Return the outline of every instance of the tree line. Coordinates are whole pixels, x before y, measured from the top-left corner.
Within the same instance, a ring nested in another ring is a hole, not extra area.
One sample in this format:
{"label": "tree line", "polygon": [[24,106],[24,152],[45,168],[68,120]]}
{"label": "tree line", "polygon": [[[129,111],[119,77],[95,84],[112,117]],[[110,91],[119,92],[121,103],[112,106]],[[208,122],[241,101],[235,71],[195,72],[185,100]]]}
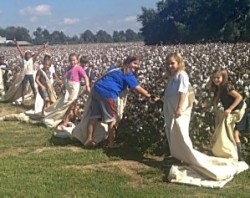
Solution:
{"label": "tree line", "polygon": [[156,9],[142,7],[142,14],[138,15],[138,20],[142,25],[139,34],[130,29],[123,31],[114,31],[112,35],[103,30],[100,30],[95,34],[88,30],[84,31],[80,36],[67,36],[61,31],[54,31],[51,33],[46,29],[38,27],[33,33],[32,39],[27,29],[23,27],[8,27],[4,29],[0,28],[0,36],[3,36],[10,40],[15,37],[18,40],[24,40],[32,42],[34,44],[41,44],[48,41],[51,44],[63,44],[67,43],[71,44],[82,43],[100,43],[144,41],[146,45],[159,44],[191,43],[204,42],[239,42],[250,41],[250,0],[166,0],[162,0],[156,3]]}
{"label": "tree line", "polygon": [[0,28],[0,36],[4,37],[8,40],[13,40],[14,38],[18,41],[27,41],[32,43],[38,45],[48,42],[51,44],[67,44],[90,43],[100,43],[123,42],[129,42],[142,41],[143,39],[141,34],[137,33],[130,29],[128,29],[125,31],[113,31],[112,35],[108,34],[105,30],[99,30],[96,34],[92,33],[89,29],[80,34],[80,36],[75,35],[71,37],[66,35],[61,31],[54,31],[50,33],[47,29],[43,29],[39,27],[33,32],[33,37],[30,36],[29,30],[24,27],[18,27],[10,26],[12,27]]}
{"label": "tree line", "polygon": [[146,44],[188,43],[207,42],[229,42],[250,41],[250,0],[161,0],[156,4],[158,8],[152,9],[142,8],[142,14],[138,16],[138,19],[142,24],[141,32],[144,38]]}

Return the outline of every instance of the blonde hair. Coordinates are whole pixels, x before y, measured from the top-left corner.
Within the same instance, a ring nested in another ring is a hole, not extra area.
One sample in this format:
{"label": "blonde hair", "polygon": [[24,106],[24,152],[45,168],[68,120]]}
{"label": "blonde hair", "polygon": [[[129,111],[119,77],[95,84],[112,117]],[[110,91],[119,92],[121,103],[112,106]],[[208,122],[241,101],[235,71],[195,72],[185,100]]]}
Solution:
{"label": "blonde hair", "polygon": [[180,53],[173,53],[169,54],[166,58],[166,64],[168,65],[170,58],[174,58],[178,63],[178,67],[177,72],[181,72],[179,71],[185,70],[185,65],[184,60]]}

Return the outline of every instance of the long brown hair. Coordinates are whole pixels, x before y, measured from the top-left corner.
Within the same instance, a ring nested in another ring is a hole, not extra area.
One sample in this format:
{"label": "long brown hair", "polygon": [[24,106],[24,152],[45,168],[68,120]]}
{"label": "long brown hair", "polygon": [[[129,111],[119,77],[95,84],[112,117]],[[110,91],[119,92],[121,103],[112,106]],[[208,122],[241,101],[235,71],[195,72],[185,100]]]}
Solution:
{"label": "long brown hair", "polygon": [[[129,55],[128,57],[124,59],[122,66],[122,69],[124,73],[127,73],[129,70],[128,66],[129,66],[131,62],[139,60],[137,61],[141,61],[141,57],[134,55]],[[133,73],[137,76],[138,72],[137,74],[138,70],[137,70]]]}
{"label": "long brown hair", "polygon": [[125,68],[123,67],[128,67],[130,63],[137,60],[141,61],[141,58],[139,56],[133,55],[129,55],[128,57],[124,59],[122,67]]}
{"label": "long brown hair", "polygon": [[208,90],[211,96],[213,93],[213,102],[216,102],[218,100],[219,96],[219,87],[214,84],[213,79],[215,75],[222,76],[222,80],[221,85],[222,87],[226,85],[228,83],[229,75],[228,77],[228,72],[227,70],[220,67],[217,67],[213,72],[210,78],[209,87],[208,85]]}

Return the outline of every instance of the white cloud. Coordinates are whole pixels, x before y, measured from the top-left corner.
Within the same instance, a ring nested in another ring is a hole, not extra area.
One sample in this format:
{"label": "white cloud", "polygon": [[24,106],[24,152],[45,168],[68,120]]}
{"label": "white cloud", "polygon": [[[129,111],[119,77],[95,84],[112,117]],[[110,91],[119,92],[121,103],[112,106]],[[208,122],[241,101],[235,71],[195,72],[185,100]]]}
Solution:
{"label": "white cloud", "polygon": [[29,19],[31,23],[32,22],[36,22],[37,21],[37,17],[35,16],[34,16]]}
{"label": "white cloud", "polygon": [[109,25],[123,24],[126,23],[137,23],[137,16],[129,16],[127,17],[122,19],[108,20],[107,23]]}
{"label": "white cloud", "polygon": [[124,21],[127,22],[137,22],[137,16],[129,16],[125,18]]}
{"label": "white cloud", "polygon": [[42,5],[32,6],[34,7],[30,6],[29,6],[20,10],[19,13],[23,15],[50,15],[51,13],[51,8],[50,6],[45,4],[40,4]]}
{"label": "white cloud", "polygon": [[80,19],[76,18],[66,18],[64,19],[62,24],[67,25],[72,25],[80,22]]}
{"label": "white cloud", "polygon": [[114,25],[120,21],[110,20],[108,20],[107,23],[109,25]]}

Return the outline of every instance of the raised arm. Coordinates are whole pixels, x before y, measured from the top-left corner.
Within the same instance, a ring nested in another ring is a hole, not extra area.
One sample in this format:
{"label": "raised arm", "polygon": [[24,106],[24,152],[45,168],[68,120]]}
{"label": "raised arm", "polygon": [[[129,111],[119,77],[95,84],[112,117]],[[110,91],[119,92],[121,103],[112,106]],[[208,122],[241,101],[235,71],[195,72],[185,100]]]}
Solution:
{"label": "raised arm", "polygon": [[35,62],[39,54],[44,50],[45,50],[48,45],[48,43],[43,44],[39,49],[38,47],[38,49],[36,53],[35,53],[33,57],[33,61]]}
{"label": "raised arm", "polygon": [[18,50],[22,59],[24,59],[24,55],[16,39],[14,39],[14,43],[15,43]]}

